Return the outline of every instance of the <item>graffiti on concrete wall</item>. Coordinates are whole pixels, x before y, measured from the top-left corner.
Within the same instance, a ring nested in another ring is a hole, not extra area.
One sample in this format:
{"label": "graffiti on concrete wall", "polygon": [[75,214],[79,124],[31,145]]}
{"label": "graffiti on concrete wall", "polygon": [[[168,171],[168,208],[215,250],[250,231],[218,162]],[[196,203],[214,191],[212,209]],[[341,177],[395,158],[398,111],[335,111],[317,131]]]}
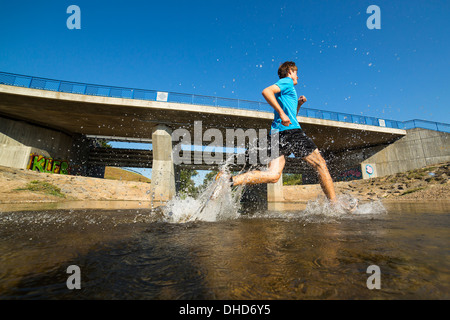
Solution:
{"label": "graffiti on concrete wall", "polygon": [[30,159],[28,165],[28,169],[30,170],[48,173],[66,174],[65,175],[69,174],[69,165],[68,161],[62,160],[57,160],[52,158],[48,158],[41,155],[31,154]]}
{"label": "graffiti on concrete wall", "polygon": [[346,170],[340,173],[336,180],[339,181],[346,181],[362,179],[362,173],[361,168],[351,168],[353,169]]}

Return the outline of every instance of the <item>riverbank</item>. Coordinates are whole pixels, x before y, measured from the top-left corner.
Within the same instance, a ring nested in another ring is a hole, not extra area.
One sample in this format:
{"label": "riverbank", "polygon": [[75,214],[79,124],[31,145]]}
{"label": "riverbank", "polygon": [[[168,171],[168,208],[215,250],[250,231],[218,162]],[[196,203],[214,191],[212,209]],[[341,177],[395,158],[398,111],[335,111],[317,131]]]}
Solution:
{"label": "riverbank", "polygon": [[[349,194],[361,200],[391,200],[400,201],[404,200],[411,201],[416,200],[420,201],[431,200],[450,200],[450,186],[449,182],[450,170],[450,162],[448,162],[393,175],[365,180],[355,180],[347,182],[335,182],[336,194]],[[315,199],[323,193],[319,185],[301,185],[299,186],[284,186],[283,191],[285,201],[311,200]]]}
{"label": "riverbank", "polygon": [[[0,166],[0,204],[29,203],[92,201],[136,201],[151,202],[151,184],[147,182],[115,180],[43,173]],[[348,182],[335,182],[336,194],[349,194],[363,201],[368,200],[391,200],[400,201],[405,200],[409,201],[420,200],[450,200],[450,186],[449,182],[450,170],[450,163],[441,164],[390,176],[365,180],[356,180]],[[283,186],[284,198],[286,202],[304,202],[315,199],[323,194],[319,185]]]}
{"label": "riverbank", "polygon": [[0,166],[0,184],[2,187],[0,190],[0,203],[25,203],[48,202],[81,201],[108,201],[112,200],[131,201],[151,201],[151,185],[149,182],[117,180],[65,175],[46,173],[42,173],[30,170],[18,169]]}

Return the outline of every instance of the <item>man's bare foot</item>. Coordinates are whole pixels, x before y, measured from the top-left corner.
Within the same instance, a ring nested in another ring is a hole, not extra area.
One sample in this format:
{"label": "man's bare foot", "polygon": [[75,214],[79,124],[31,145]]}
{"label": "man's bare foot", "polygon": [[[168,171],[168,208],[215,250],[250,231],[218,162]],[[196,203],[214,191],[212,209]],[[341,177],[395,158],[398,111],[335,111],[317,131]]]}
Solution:
{"label": "man's bare foot", "polygon": [[358,199],[355,198],[348,201],[344,200],[337,201],[339,200],[330,200],[332,206],[339,210],[339,209],[343,209],[346,213],[354,213],[358,207],[358,203],[359,203]]}
{"label": "man's bare foot", "polygon": [[358,199],[354,198],[348,202],[344,203],[342,206],[347,213],[354,213],[358,207],[358,203],[359,203]]}
{"label": "man's bare foot", "polygon": [[223,179],[224,180],[230,181],[230,183],[232,183],[232,179],[230,175],[223,171],[219,171],[219,173],[215,176],[215,180],[213,190],[210,197],[210,200],[213,200],[217,198],[223,188],[224,184],[219,181],[219,180]]}

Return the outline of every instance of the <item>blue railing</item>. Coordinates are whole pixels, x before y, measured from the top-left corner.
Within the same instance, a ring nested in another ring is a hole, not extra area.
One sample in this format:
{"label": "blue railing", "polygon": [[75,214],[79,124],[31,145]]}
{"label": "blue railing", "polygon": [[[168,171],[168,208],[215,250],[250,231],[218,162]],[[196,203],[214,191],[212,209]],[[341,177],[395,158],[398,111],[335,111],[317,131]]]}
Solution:
{"label": "blue railing", "polygon": [[[268,103],[238,99],[222,98],[218,97],[179,93],[150,90],[108,86],[73,82],[21,75],[3,72],[0,72],[0,84],[45,90],[87,95],[113,97],[119,98],[170,102],[223,107],[268,112],[273,112],[272,107]],[[445,132],[450,132],[450,125],[445,123],[441,123],[417,119],[408,121],[400,121],[336,112],[307,108],[300,108],[299,116],[321,119],[391,128],[403,129],[422,128]]]}

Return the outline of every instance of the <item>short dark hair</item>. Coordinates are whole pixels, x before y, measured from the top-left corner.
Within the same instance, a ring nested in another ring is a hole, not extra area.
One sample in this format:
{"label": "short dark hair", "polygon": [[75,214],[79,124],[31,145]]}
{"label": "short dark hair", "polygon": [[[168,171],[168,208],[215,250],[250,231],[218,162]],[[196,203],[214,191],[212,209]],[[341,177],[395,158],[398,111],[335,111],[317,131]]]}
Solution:
{"label": "short dark hair", "polygon": [[297,71],[298,69],[294,62],[290,61],[287,61],[280,65],[280,66],[278,70],[278,75],[280,79],[287,77],[291,70]]}

